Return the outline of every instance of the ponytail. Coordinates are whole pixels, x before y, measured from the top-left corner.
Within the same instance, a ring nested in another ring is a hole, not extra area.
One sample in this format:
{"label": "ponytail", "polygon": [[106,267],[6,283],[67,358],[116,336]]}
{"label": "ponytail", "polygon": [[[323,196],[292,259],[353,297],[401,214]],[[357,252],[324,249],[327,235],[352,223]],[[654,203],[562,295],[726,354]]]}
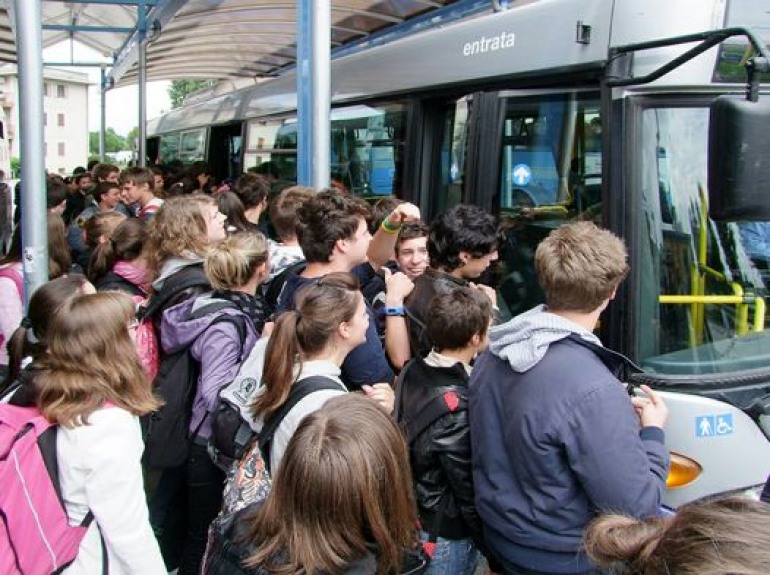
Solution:
{"label": "ponytail", "polygon": [[106,239],[98,244],[94,249],[89,260],[87,271],[87,276],[90,281],[94,283],[110,271],[115,262],[114,245],[112,239]]}
{"label": "ponytail", "polygon": [[300,313],[294,310],[290,310],[281,314],[277,320],[266,349],[262,377],[264,391],[255,402],[252,408],[253,415],[266,418],[276,411],[288,398],[294,378],[294,361],[300,357],[300,347],[297,336],[298,324],[300,320]]}
{"label": "ponytail", "polygon": [[649,561],[670,523],[670,518],[656,517],[645,520],[638,520],[620,515],[606,515],[599,518],[592,523],[586,533],[584,544],[589,558],[596,564],[604,568],[619,562],[636,565],[645,563]]}

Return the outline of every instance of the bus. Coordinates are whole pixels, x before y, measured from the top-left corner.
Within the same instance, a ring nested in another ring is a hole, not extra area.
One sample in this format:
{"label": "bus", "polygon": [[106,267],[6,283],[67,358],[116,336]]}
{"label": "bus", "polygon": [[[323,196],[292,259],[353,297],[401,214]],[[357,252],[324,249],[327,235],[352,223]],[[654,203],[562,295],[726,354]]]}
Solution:
{"label": "bus", "polygon": [[[711,122],[722,100],[762,108],[770,99],[759,83],[770,33],[770,14],[753,0],[524,0],[377,46],[345,54],[332,60],[331,172],[349,192],[371,200],[392,195],[418,204],[426,219],[460,202],[476,204],[496,214],[500,222],[498,301],[504,316],[511,317],[543,301],[533,267],[534,248],[551,230],[569,221],[590,219],[620,235],[628,245],[631,271],[599,325],[601,341],[635,361],[643,371],[630,376],[629,384],[646,383],[661,392],[671,408],[666,441],[674,459],[665,503],[673,508],[708,494],[756,490],[770,473],[770,332],[766,328],[770,269],[767,250],[756,250],[756,229],[770,231],[770,173],[742,187],[718,175],[741,164],[740,149],[761,155],[750,166],[770,165],[767,142],[747,146],[729,122]],[[173,111],[148,123],[148,152],[159,162],[206,160],[220,178],[233,177],[251,167],[285,181],[296,178],[296,75],[292,71],[254,86]],[[757,115],[754,121],[738,121],[739,129],[754,133],[767,117]],[[720,170],[714,167],[719,158],[729,160]]]}

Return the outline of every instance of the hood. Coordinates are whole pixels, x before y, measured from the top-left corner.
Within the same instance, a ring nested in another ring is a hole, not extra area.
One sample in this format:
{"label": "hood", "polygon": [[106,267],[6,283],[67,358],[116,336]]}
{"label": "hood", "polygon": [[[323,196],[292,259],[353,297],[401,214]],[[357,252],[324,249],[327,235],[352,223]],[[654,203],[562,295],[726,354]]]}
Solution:
{"label": "hood", "polygon": [[522,373],[537,365],[544,356],[551,344],[574,334],[589,342],[601,346],[601,342],[595,335],[579,325],[558,315],[546,311],[545,305],[541,305],[517,316],[503,324],[491,328],[489,334],[489,349],[492,354],[508,362],[515,372]]}
{"label": "hood", "polygon": [[[233,304],[226,308],[206,313],[198,317],[197,313],[203,308],[213,304],[220,305],[230,303],[213,297],[211,293],[207,293],[195,298],[190,298],[166,310],[163,314],[161,325],[161,343],[165,352],[170,354],[189,346],[206,330],[215,318],[224,314],[237,316],[244,314]],[[246,321],[247,326],[252,322]],[[247,334],[251,331],[247,329]]]}
{"label": "hood", "polygon": [[168,278],[182,269],[189,266],[200,264],[203,262],[203,257],[190,255],[189,257],[173,257],[168,259],[162,266],[158,276],[151,285],[156,292],[161,290],[167,278]]}

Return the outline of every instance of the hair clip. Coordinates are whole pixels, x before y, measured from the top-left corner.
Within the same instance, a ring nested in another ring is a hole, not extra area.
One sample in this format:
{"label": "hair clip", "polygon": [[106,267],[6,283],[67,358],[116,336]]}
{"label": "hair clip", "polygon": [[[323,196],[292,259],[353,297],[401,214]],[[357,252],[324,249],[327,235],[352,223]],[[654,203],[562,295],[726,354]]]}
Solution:
{"label": "hair clip", "polygon": [[21,321],[20,326],[26,329],[31,329],[33,326],[31,319],[27,316],[24,316]]}

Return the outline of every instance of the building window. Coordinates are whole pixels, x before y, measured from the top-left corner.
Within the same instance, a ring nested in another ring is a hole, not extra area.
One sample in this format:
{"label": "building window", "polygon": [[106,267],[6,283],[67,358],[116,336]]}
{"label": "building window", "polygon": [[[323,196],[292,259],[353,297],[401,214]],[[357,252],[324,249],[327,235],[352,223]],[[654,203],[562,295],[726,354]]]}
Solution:
{"label": "building window", "polygon": [[64,156],[65,154],[65,143],[63,142],[59,142],[58,145],[58,155],[60,156]]}
{"label": "building window", "polygon": [[48,149],[47,142],[44,142],[44,156],[47,157],[48,153]]}
{"label": "building window", "polygon": [[47,126],[47,113],[44,113],[44,126]]}
{"label": "building window", "polygon": [[57,123],[58,127],[64,127],[65,125],[65,116],[63,113],[59,113],[58,115],[57,113]]}
{"label": "building window", "polygon": [[57,97],[60,98],[66,98],[66,86],[58,83],[57,88]]}
{"label": "building window", "polygon": [[44,82],[43,89],[44,96],[49,96],[49,84],[46,82]]}

